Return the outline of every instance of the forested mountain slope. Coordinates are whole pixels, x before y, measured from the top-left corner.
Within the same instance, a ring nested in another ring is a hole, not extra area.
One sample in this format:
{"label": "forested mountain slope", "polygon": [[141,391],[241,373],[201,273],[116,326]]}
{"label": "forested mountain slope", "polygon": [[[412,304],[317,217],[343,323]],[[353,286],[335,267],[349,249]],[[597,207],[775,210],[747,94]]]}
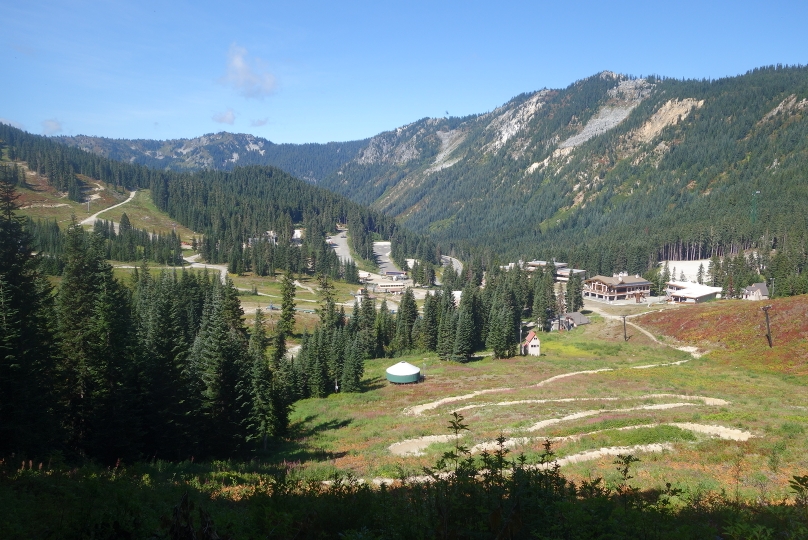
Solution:
{"label": "forested mountain slope", "polygon": [[166,141],[113,139],[80,135],[56,137],[57,141],[115,160],[143,165],[153,168],[180,171],[191,171],[203,169],[231,170],[239,166],[266,165],[278,167],[297,177],[314,183],[333,173],[341,166],[354,158],[367,141],[335,142],[324,144],[275,144],[263,138],[247,134],[235,134],[220,132],[190,139],[178,139]]}
{"label": "forested mountain slope", "polygon": [[[773,249],[789,247],[804,255],[807,228],[804,211],[808,196],[808,68],[776,66],[752,70],[745,75],[717,80],[681,80],[652,77],[641,79],[605,72],[577,82],[563,90],[545,90],[523,94],[491,112],[462,118],[427,118],[359,142],[329,145],[275,145],[286,153],[277,166],[400,219],[404,225],[430,235],[439,243],[504,259],[556,257],[601,274],[619,270],[641,272],[658,259],[709,257],[751,248]],[[252,156],[221,145],[215,160],[204,162],[185,161],[183,166],[229,168],[226,155]],[[152,154],[170,143],[149,142]],[[247,136],[216,135],[224,141]],[[106,153],[120,159],[134,159],[126,154]],[[112,142],[93,139],[101,148]]]}
{"label": "forested mountain slope", "polygon": [[[369,253],[375,235],[394,242],[392,256],[401,263],[406,256],[436,262],[438,254],[434,245],[424,238],[401,227],[392,218],[351,201],[346,198],[293,177],[278,168],[263,166],[238,167],[231,171],[206,170],[194,172],[179,172],[154,169],[134,164],[117,162],[77,148],[61,145],[48,138],[29,134],[0,123],[0,152],[12,162],[26,163],[28,169],[46,177],[59,191],[67,191],[89,178],[129,189],[150,188],[155,205],[174,219],[205,237],[201,252],[208,262],[228,262],[237,267],[240,259],[246,268],[255,263],[255,250],[245,250],[244,246],[259,244],[279,247],[290,245],[295,225],[306,228],[306,246],[311,254],[332,252],[325,245],[325,234],[335,229],[337,222],[345,223],[349,229],[352,246],[356,253]],[[301,271],[304,263],[297,250],[288,250],[293,256],[284,256],[268,266]],[[268,231],[276,233],[271,239]]]}
{"label": "forested mountain slope", "polygon": [[804,210],[808,201],[808,68],[777,68],[757,69],[743,76],[713,81],[684,81],[656,78],[636,79],[605,72],[561,90],[545,90],[519,96],[491,113],[462,119],[426,119],[373,138],[359,156],[321,184],[396,216],[416,230],[431,232],[436,240],[485,249],[504,257],[558,257],[598,273],[618,270],[641,271],[660,258],[702,258],[746,248],[783,248],[788,243],[804,253],[807,225]]}

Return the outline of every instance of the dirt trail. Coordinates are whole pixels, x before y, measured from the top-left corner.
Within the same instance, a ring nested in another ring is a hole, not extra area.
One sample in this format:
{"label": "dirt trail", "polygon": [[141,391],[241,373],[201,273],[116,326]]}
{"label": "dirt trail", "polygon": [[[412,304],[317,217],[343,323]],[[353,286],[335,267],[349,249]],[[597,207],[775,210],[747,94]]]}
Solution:
{"label": "dirt trail", "polygon": [[[480,395],[510,391],[516,388],[504,387],[476,391],[468,394],[443,398],[439,400],[424,404],[410,407],[404,409],[404,414],[414,416],[418,416],[427,411],[449,403],[471,399]],[[556,375],[533,385],[530,385],[522,388],[537,388],[558,380],[574,376],[595,374],[603,372],[614,371],[614,368],[600,368],[602,369],[578,371]],[[676,362],[633,367],[632,369],[645,369],[655,367],[660,367],[683,364],[687,360]]]}
{"label": "dirt trail", "polygon": [[[645,335],[654,342],[661,345],[683,351],[689,353],[692,357],[697,359],[704,355],[698,350],[698,348],[690,346],[683,346],[677,347],[668,343],[661,342],[650,332],[628,319],[646,314],[644,313],[626,316],[626,324],[631,326]],[[587,309],[601,316],[606,319],[622,321],[623,317],[609,314],[600,309],[600,308],[589,305],[588,304]]]}
{"label": "dirt trail", "polygon": [[295,286],[305,290],[313,294],[317,294],[315,290],[312,288],[302,284],[300,281],[296,280],[295,279],[294,284]]}
{"label": "dirt trail", "polygon": [[616,409],[602,409],[581,411],[559,418],[553,418],[540,421],[524,430],[525,431],[537,431],[546,427],[563,422],[609,413],[618,413],[642,410],[663,410],[681,407],[693,406],[694,403],[678,402],[676,403],[670,403],[649,405]]}
{"label": "dirt trail", "polygon": [[201,255],[199,254],[195,254],[184,258],[185,261],[189,263],[189,268],[211,269],[219,272],[222,284],[226,284],[228,270],[226,265],[218,265],[202,263],[197,262]]}
{"label": "dirt trail", "polygon": [[122,202],[112,206],[108,207],[97,212],[91,216],[81,221],[79,225],[93,225],[100,214],[121,206],[128,203],[132,201],[136,194],[138,190],[133,190],[129,195],[127,199]]}
{"label": "dirt trail", "polygon": [[[668,422],[670,423],[657,423],[645,424],[615,428],[616,431],[624,431],[647,428],[653,428],[667,425],[677,427],[681,429],[698,433],[713,435],[725,440],[746,441],[755,436],[751,432],[714,425]],[[556,437],[537,436],[531,437],[517,437],[506,440],[503,446],[507,449],[525,445],[535,441],[549,440],[553,442],[564,441],[576,441],[585,437],[598,434],[609,430],[597,430],[568,436]],[[485,451],[492,452],[500,446],[496,441],[488,441],[474,446],[469,450],[473,453]]]}
{"label": "dirt trail", "polygon": [[431,410],[448,403],[470,399],[477,396],[492,393],[503,392],[513,390],[513,388],[495,388],[477,391],[468,394],[444,398],[436,401],[404,409],[404,414],[415,416],[421,415],[424,411]]}
{"label": "dirt trail", "polygon": [[610,401],[650,399],[660,399],[669,398],[682,399],[692,401],[702,401],[705,405],[721,406],[725,406],[729,404],[726,400],[701,396],[674,394],[645,394],[647,395],[615,397],[571,398],[539,399],[534,399],[474,404],[455,409],[455,412],[460,412],[471,409],[484,407],[499,406],[509,406],[527,404],[563,403],[586,401]]}
{"label": "dirt trail", "polygon": [[[671,443],[653,443],[653,444],[626,446],[605,447],[595,450],[587,451],[571,455],[546,464],[539,464],[528,467],[532,469],[547,468],[555,466],[556,462],[559,466],[564,466],[570,464],[596,460],[606,456],[613,456],[631,454],[655,452],[656,453],[675,450]],[[406,477],[405,481],[413,483],[421,483],[430,482],[433,480],[431,476],[423,475]],[[391,478],[378,477],[371,480],[372,483],[376,485],[384,484],[391,485],[398,480]],[[448,477],[450,473],[442,473],[441,477]],[[330,480],[323,483],[329,485]]]}
{"label": "dirt trail", "polygon": [[456,438],[452,433],[451,435],[433,435],[401,441],[391,445],[387,448],[392,454],[402,456],[418,456],[423,455],[423,450],[433,443],[444,442],[449,442]]}

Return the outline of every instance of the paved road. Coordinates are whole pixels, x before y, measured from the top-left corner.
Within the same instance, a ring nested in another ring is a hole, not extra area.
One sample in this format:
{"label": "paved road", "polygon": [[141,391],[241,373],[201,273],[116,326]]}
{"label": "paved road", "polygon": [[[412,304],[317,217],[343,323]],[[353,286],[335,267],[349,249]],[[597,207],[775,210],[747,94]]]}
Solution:
{"label": "paved road", "polygon": [[351,256],[347,237],[343,231],[335,236],[327,237],[327,241],[335,250],[337,255],[341,261],[346,262],[354,261]]}
{"label": "paved road", "polygon": [[463,270],[463,265],[461,261],[455,258],[449,256],[443,255],[441,259],[443,266],[447,266],[451,264],[458,275],[462,274]]}
{"label": "paved road", "polygon": [[387,241],[385,242],[374,242],[373,249],[374,255],[378,264],[380,274],[384,276],[387,271],[401,271],[393,262],[390,257],[391,249],[391,243]]}
{"label": "paved road", "polygon": [[202,263],[197,262],[201,256],[200,254],[196,254],[191,256],[183,258],[188,263],[190,268],[205,268],[218,271],[220,275],[220,277],[222,284],[226,284],[227,274],[227,265],[217,265]]}
{"label": "paved road", "polygon": [[124,201],[115,205],[111,206],[97,212],[91,216],[85,219],[80,222],[81,225],[94,225],[95,221],[100,214],[128,203],[136,196],[137,190],[133,190],[130,194],[128,198]]}

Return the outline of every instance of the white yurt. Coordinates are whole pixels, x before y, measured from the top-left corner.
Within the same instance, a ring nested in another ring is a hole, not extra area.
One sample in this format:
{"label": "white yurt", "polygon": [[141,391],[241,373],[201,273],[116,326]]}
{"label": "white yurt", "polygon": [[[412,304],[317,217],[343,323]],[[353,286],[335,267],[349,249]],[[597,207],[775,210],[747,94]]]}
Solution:
{"label": "white yurt", "polygon": [[404,361],[402,361],[390,367],[386,370],[386,377],[390,382],[398,384],[417,383],[420,379],[420,369],[417,367]]}

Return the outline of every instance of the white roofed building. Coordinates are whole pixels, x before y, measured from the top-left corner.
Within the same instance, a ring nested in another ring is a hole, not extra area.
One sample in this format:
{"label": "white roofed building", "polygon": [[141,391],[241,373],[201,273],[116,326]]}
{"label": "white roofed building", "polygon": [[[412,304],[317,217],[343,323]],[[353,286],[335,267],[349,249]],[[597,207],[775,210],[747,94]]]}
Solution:
{"label": "white roofed building", "polygon": [[680,303],[700,303],[719,298],[722,291],[722,287],[715,287],[688,282],[675,281],[671,281],[666,284],[665,292],[668,299],[673,302]]}

